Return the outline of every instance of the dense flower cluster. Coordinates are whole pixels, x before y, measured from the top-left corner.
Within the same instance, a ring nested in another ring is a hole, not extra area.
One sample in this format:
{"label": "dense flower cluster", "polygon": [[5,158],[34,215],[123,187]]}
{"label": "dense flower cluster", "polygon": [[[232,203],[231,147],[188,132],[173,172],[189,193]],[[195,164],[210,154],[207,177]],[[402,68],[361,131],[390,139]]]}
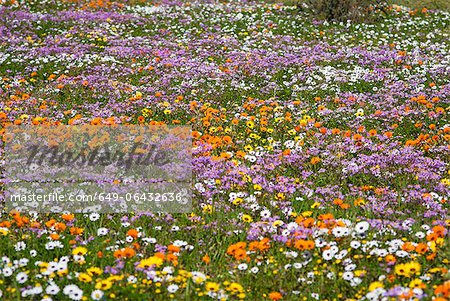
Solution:
{"label": "dense flower cluster", "polygon": [[0,135],[8,125],[78,124],[181,124],[193,127],[193,212],[189,214],[142,213],[113,215],[95,213],[37,214],[0,211],[0,299],[5,300],[344,300],[450,300],[450,119],[450,13],[393,7],[381,22],[373,24],[333,23],[317,21],[289,6],[249,2],[169,1],[153,4],[146,1],[2,0],[0,8]]}

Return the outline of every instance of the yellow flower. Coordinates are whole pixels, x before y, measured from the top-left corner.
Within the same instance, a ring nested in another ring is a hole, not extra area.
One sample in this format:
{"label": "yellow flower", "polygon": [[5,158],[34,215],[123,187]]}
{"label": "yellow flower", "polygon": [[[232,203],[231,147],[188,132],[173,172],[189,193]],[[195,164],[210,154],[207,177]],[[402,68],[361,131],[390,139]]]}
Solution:
{"label": "yellow flower", "polygon": [[149,109],[145,108],[141,110],[141,112],[144,117],[148,117],[149,113]]}
{"label": "yellow flower", "polygon": [[233,282],[235,283],[231,283],[228,287],[227,290],[231,291],[231,293],[236,294],[241,293],[243,292],[243,288],[240,284]]}
{"label": "yellow flower", "polygon": [[436,242],[434,241],[432,241],[428,243],[430,248],[432,251],[432,252],[436,252]]}
{"label": "yellow flower", "polygon": [[219,289],[219,284],[218,284],[214,282],[207,282],[205,286],[206,290],[208,291],[217,292]]}
{"label": "yellow flower", "polygon": [[87,283],[92,281],[92,277],[89,274],[85,273],[80,273],[79,277],[77,278],[82,282]]}
{"label": "yellow flower", "polygon": [[442,272],[442,268],[433,268],[429,270],[429,273],[438,273]]}
{"label": "yellow flower", "polygon": [[102,280],[98,282],[97,282],[95,286],[96,289],[105,290],[107,290],[111,288],[112,286],[112,282],[108,280]]}
{"label": "yellow flower", "polygon": [[87,268],[87,273],[91,276],[98,276],[102,274],[103,273],[102,269],[101,269],[97,267],[92,267],[88,269]]}
{"label": "yellow flower", "polygon": [[410,282],[409,287],[414,289],[415,288],[425,288],[426,286],[422,281],[421,279],[415,279]]}
{"label": "yellow flower", "polygon": [[395,265],[395,273],[398,275],[403,276],[408,278],[416,274],[420,274],[421,269],[421,265],[417,262],[410,262],[408,263]]}
{"label": "yellow flower", "polygon": [[57,275],[61,277],[64,276],[68,275],[69,273],[68,269],[64,269],[66,270],[61,270],[57,272]]}
{"label": "yellow flower", "polygon": [[235,198],[232,203],[234,204],[232,205],[238,205],[242,203],[243,203],[243,199],[241,198]]}
{"label": "yellow flower", "polygon": [[311,209],[314,209],[320,206],[322,204],[318,202],[315,202],[312,206],[311,204]]}
{"label": "yellow flower", "polygon": [[40,262],[38,266],[40,267],[40,272],[43,273],[47,271],[47,266],[48,268],[49,263],[45,262]]}
{"label": "yellow flower", "polygon": [[281,200],[285,199],[285,197],[284,193],[280,193],[282,192],[278,193],[277,194],[275,197],[277,200]]}
{"label": "yellow flower", "polygon": [[407,263],[406,265],[410,275],[419,274],[420,274],[421,268],[421,267],[420,263],[416,262],[409,262],[411,263]]}
{"label": "yellow flower", "polygon": [[87,253],[87,249],[83,247],[79,247],[75,248],[72,252],[72,255],[79,255],[81,256],[86,254]]}
{"label": "yellow flower", "polygon": [[213,208],[212,205],[205,205],[202,210],[203,210],[203,213],[211,213],[213,212]]}
{"label": "yellow flower", "polygon": [[199,284],[203,283],[206,279],[207,278],[203,275],[199,274],[200,275],[197,275],[193,277],[192,276],[192,280],[196,283]]}
{"label": "yellow flower", "polygon": [[397,264],[394,269],[395,273],[396,274],[400,276],[405,276],[407,275],[407,271],[406,266],[405,264]]}
{"label": "yellow flower", "polygon": [[272,225],[274,227],[278,227],[282,225],[283,225],[283,221],[279,220],[277,220],[273,222]]}
{"label": "yellow flower", "polygon": [[5,236],[8,234],[9,230],[6,228],[0,228],[0,235]]}
{"label": "yellow flower", "polygon": [[356,113],[355,112],[355,116],[360,117],[360,116],[364,116],[364,110],[362,109],[358,109]]}
{"label": "yellow flower", "polygon": [[262,186],[258,184],[254,184],[253,186],[254,190],[258,191],[262,190]]}
{"label": "yellow flower", "polygon": [[244,150],[247,152],[249,152],[253,150],[253,147],[250,145],[246,145],[245,147],[244,145]]}
{"label": "yellow flower", "polygon": [[123,280],[124,276],[125,275],[115,275],[108,277],[107,280],[110,281],[119,281]]}
{"label": "yellow flower", "polygon": [[249,223],[253,221],[252,217],[249,215],[245,214],[242,216],[242,220],[245,222]]}
{"label": "yellow flower", "polygon": [[152,257],[142,260],[138,266],[140,268],[148,268],[154,265],[158,267],[163,264],[163,259],[160,258],[156,256],[152,256]]}
{"label": "yellow flower", "polygon": [[246,126],[251,129],[255,128],[254,127],[254,122],[250,120],[246,122]]}

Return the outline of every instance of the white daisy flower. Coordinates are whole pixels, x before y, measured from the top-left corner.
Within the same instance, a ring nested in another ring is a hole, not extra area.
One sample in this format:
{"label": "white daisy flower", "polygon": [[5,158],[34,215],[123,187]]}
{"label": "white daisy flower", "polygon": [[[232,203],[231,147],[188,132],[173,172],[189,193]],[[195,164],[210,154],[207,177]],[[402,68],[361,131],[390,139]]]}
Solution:
{"label": "white daisy flower", "polygon": [[92,213],[89,215],[89,219],[92,221],[96,221],[100,218],[100,214],[98,213]]}
{"label": "white daisy flower", "polygon": [[91,298],[94,300],[98,300],[102,299],[102,298],[104,294],[104,292],[100,290],[94,290],[91,294]]}
{"label": "white daisy flower", "polygon": [[174,246],[181,247],[186,246],[188,243],[185,241],[179,240],[175,240],[173,243]]}
{"label": "white daisy flower", "polygon": [[73,300],[82,300],[83,294],[82,290],[78,289],[79,290],[76,290],[69,295],[69,298]]}
{"label": "white daisy flower", "polygon": [[100,236],[104,236],[108,234],[109,233],[109,229],[102,227],[103,228],[98,228],[97,231],[97,235]]}
{"label": "white daisy flower", "polygon": [[349,232],[347,228],[343,227],[335,227],[334,229],[333,227],[332,233],[334,236],[338,238],[343,237],[349,235]]}
{"label": "white daisy flower", "polygon": [[46,294],[52,295],[56,295],[60,292],[60,288],[55,284],[53,283],[48,286],[47,285],[46,291],[45,289]]}
{"label": "white daisy flower", "polygon": [[263,218],[269,218],[271,216],[271,212],[268,210],[264,210],[260,212],[260,216]]}
{"label": "white daisy flower", "polygon": [[28,275],[26,274],[27,273],[21,272],[16,275],[16,281],[21,284],[25,283],[28,279]]}
{"label": "white daisy flower", "polygon": [[332,260],[334,256],[334,253],[329,249],[327,250],[325,250],[322,254],[323,259],[327,261]]}
{"label": "white daisy flower", "polygon": [[350,247],[354,249],[358,249],[361,245],[362,244],[358,241],[351,241],[350,243]]}
{"label": "white daisy flower", "polygon": [[9,277],[13,274],[13,270],[11,268],[7,267],[3,269],[2,273],[4,277]]}
{"label": "white daisy flower", "polygon": [[353,279],[354,277],[354,276],[353,272],[349,271],[348,272],[344,272],[342,275],[342,278],[347,281],[349,281]]}
{"label": "white daisy flower", "polygon": [[420,231],[416,233],[415,232],[415,236],[420,239],[422,239],[426,236],[425,233],[424,233]]}
{"label": "white daisy flower", "polygon": [[21,251],[26,249],[26,244],[24,243],[26,242],[20,241],[16,243],[14,247],[16,252]]}
{"label": "white daisy flower", "polygon": [[75,292],[79,290],[79,287],[77,285],[71,284],[70,285],[66,285],[63,290],[63,294],[68,295],[70,295]]}
{"label": "white daisy flower", "polygon": [[350,285],[354,287],[360,285],[362,283],[362,279],[358,277],[354,277],[354,278],[350,280]]}
{"label": "white daisy flower", "polygon": [[364,233],[368,231],[370,226],[368,222],[367,221],[364,221],[357,223],[354,228],[354,230],[358,233]]}
{"label": "white daisy flower", "polygon": [[179,286],[175,284],[172,284],[168,286],[167,289],[169,293],[174,293],[178,290]]}

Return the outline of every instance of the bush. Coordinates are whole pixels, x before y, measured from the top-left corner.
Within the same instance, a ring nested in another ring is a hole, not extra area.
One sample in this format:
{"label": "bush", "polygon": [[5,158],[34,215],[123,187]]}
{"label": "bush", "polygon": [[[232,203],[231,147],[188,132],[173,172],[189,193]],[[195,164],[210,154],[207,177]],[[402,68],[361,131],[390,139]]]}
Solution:
{"label": "bush", "polygon": [[314,14],[325,18],[330,21],[341,21],[352,20],[357,21],[373,19],[377,14],[374,13],[380,10],[384,11],[387,5],[384,0],[301,0],[297,5],[302,9],[311,10]]}

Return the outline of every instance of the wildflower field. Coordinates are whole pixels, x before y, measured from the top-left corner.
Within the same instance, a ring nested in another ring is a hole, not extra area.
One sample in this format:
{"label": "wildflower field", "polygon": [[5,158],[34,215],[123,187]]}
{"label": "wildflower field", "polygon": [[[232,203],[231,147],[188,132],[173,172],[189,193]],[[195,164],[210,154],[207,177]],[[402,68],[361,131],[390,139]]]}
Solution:
{"label": "wildflower field", "polygon": [[0,136],[9,125],[186,125],[192,127],[192,213],[137,212],[124,214],[88,213],[40,213],[0,210],[0,300],[450,300],[450,13],[393,6],[377,22],[357,24],[320,21],[292,6],[262,2],[164,1],[155,5],[146,1],[2,0],[0,6]]}

